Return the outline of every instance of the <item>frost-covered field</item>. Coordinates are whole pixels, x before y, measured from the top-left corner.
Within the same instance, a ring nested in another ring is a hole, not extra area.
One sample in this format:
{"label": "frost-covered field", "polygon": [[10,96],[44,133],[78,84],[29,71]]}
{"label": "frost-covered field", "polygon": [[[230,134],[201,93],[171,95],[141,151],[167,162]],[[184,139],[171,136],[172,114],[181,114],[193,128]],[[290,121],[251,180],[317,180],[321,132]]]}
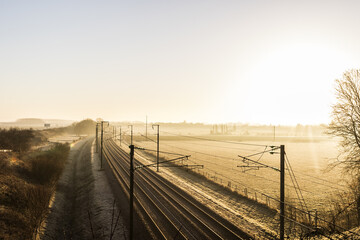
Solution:
{"label": "frost-covered field", "polygon": [[[279,199],[279,172],[269,168],[261,168],[257,169],[237,166],[247,166],[238,155],[243,156],[247,156],[257,154],[248,158],[279,169],[280,154],[261,153],[269,150],[271,145],[277,146],[284,143],[287,157],[295,174],[296,179],[302,191],[303,196],[310,210],[326,208],[334,195],[344,190],[346,184],[339,169],[328,170],[328,164],[338,156],[337,141],[324,138],[324,140],[292,142],[294,141],[278,142],[249,141],[248,143],[262,146],[257,146],[238,144],[226,143],[226,137],[221,140],[225,142],[215,141],[209,141],[196,139],[172,138],[164,137],[160,139],[160,151],[173,152],[191,156],[184,164],[204,165],[204,169],[194,169],[211,180],[218,182],[252,198],[255,198],[262,202],[269,203],[275,207],[278,205],[276,201],[270,198]],[[291,179],[287,171],[286,180],[286,197],[288,202],[297,203],[297,196]],[[150,149],[156,149],[156,143],[142,138],[136,138],[135,144]],[[175,157],[168,154],[160,154],[160,157],[164,157],[168,159]],[[256,164],[250,163],[249,165],[253,166]]]}

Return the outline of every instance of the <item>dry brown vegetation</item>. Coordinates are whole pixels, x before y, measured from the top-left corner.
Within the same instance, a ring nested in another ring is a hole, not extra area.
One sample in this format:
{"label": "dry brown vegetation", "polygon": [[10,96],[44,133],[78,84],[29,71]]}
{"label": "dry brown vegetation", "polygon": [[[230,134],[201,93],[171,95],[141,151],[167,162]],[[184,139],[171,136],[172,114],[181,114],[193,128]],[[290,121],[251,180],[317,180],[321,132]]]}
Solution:
{"label": "dry brown vegetation", "polygon": [[32,142],[35,137],[34,131],[30,129],[25,130],[21,130],[16,128],[10,128],[9,130],[1,129],[0,130],[0,149],[5,149],[14,151],[18,152],[22,152],[27,151],[31,148]]}
{"label": "dry brown vegetation", "polygon": [[38,228],[48,212],[48,207],[55,183],[59,176],[64,166],[70,147],[66,144],[57,144],[49,150],[42,152],[34,152],[29,155],[14,153],[1,153],[0,156],[0,212],[0,239],[32,239],[36,236]]}
{"label": "dry brown vegetation", "polygon": [[[94,121],[88,119],[67,127],[38,130],[13,128],[7,129],[0,129],[0,149],[10,150],[13,152],[0,152],[0,239],[33,239],[37,236],[39,227],[45,218],[48,212],[48,206],[55,188],[55,185],[63,170],[70,148],[68,144],[50,144],[46,141],[52,137],[65,134],[90,134],[94,133]],[[39,146],[45,146],[46,151],[36,150]]]}

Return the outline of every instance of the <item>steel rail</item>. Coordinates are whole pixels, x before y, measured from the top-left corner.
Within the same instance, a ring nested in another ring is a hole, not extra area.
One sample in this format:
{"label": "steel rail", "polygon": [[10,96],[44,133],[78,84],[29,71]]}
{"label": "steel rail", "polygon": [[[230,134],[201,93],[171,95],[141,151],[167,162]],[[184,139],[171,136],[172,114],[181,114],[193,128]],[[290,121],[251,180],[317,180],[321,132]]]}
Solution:
{"label": "steel rail", "polygon": [[[129,178],[124,177],[122,173],[120,173],[119,167],[116,166],[114,160],[110,157],[108,156],[109,152],[105,147],[104,152],[105,158],[109,164],[110,167],[119,184],[120,184],[123,191],[126,195],[129,200],[129,190],[128,192],[129,187],[129,183],[124,180]],[[163,239],[167,239],[163,233],[158,225],[155,220],[147,210],[142,202],[135,196],[135,204],[138,205],[150,220],[151,222],[155,227],[155,228]]]}
{"label": "steel rail", "polygon": [[[172,238],[174,234],[178,233],[181,226],[176,226],[168,217],[164,212],[154,201],[144,189],[144,187],[141,187],[137,182],[136,184],[140,191],[138,194],[135,194],[136,201],[141,207],[147,215],[151,220],[163,237],[165,239]],[[111,156],[107,160],[112,162],[111,163],[116,174],[121,175],[121,178],[125,179],[129,179],[129,174],[125,167],[119,163],[116,159],[117,159],[110,150],[105,147],[107,154]],[[156,217],[160,215],[164,216],[166,218],[160,218],[161,221],[167,220],[165,224],[168,228],[161,228],[158,223],[160,219]],[[146,207],[144,203],[138,198],[144,198],[148,199],[148,203],[150,203],[155,207]],[[130,196],[128,191],[129,187],[129,182],[127,181],[126,185],[127,185],[125,189],[123,189],[128,197]],[[181,231],[178,237],[180,239],[187,239]],[[171,226],[169,229],[169,225]]]}
{"label": "steel rail", "polygon": [[[212,234],[211,240],[215,238],[214,237],[222,239],[225,236],[226,239],[252,239],[250,236],[239,229],[231,223],[221,217],[217,215],[209,214],[209,209],[205,206],[201,204],[199,206],[194,203],[194,199],[188,199],[192,197],[185,192],[181,193],[176,189],[172,186],[170,186],[170,183],[151,170],[147,168],[141,170],[138,175],[145,179],[154,190],[162,194],[167,201],[172,201],[173,206],[177,205],[176,209],[182,214],[185,210],[191,218],[195,227],[199,227],[198,224],[199,224],[205,228],[200,231],[202,232],[206,231],[209,232],[205,235]],[[109,145],[112,145],[112,149],[117,153],[119,158],[123,159],[123,161],[128,162],[128,155],[113,142],[109,142]],[[218,233],[212,228],[217,229]],[[182,207],[182,210],[178,209]],[[137,161],[138,165],[140,163]]]}
{"label": "steel rail", "polygon": [[[187,228],[183,226],[183,223],[179,222],[177,218],[170,212],[167,209],[159,199],[158,201],[158,197],[152,193],[154,192],[147,187],[152,185],[145,185],[140,181],[136,181],[135,184],[140,187],[143,192],[147,195],[148,199],[152,202],[155,207],[159,209],[165,217],[170,222],[174,225],[176,229],[186,229],[184,230],[188,232],[188,235],[193,236],[193,234]],[[123,156],[118,155],[120,156],[114,156],[115,161],[123,170],[127,176],[125,176],[128,180],[129,178],[129,174],[126,170],[128,166],[124,166],[124,161],[118,162],[120,161],[116,161],[120,158],[125,160],[124,157],[128,157],[127,155]],[[175,222],[169,219],[169,215],[172,216],[175,221],[178,222],[179,226],[175,226]],[[157,200],[161,206],[163,206],[162,210],[157,203],[156,205],[154,200]],[[165,214],[164,211],[168,211],[168,214]],[[150,193],[153,197],[152,199],[149,195]],[[147,189],[147,194],[146,192],[144,189]],[[114,148],[111,149],[114,150]]]}

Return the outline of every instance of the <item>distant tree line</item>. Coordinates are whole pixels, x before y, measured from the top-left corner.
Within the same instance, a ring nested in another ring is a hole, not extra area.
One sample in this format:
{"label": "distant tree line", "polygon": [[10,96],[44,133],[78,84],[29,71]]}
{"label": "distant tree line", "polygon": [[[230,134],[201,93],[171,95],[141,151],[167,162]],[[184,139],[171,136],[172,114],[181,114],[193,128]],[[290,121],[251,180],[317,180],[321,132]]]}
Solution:
{"label": "distant tree line", "polygon": [[[68,127],[64,128],[45,130],[41,133],[38,132],[31,129],[20,129],[16,128],[4,129],[0,129],[0,149],[4,149],[11,150],[15,152],[25,152],[29,150],[32,146],[44,141],[50,136],[54,134],[59,134],[67,132],[69,133],[73,133],[77,135],[87,135],[95,133],[96,122],[90,119],[86,119]],[[45,134],[46,131],[49,134]]]}
{"label": "distant tree line", "polygon": [[72,126],[73,130],[76,135],[84,135],[93,134],[95,133],[96,123],[96,122],[91,119],[85,119],[85,120],[75,123]]}
{"label": "distant tree line", "polygon": [[35,136],[34,131],[31,129],[26,129],[24,130],[15,128],[12,128],[8,129],[0,129],[0,149],[6,149],[11,150],[17,152],[23,152],[27,151],[31,148],[33,140]]}

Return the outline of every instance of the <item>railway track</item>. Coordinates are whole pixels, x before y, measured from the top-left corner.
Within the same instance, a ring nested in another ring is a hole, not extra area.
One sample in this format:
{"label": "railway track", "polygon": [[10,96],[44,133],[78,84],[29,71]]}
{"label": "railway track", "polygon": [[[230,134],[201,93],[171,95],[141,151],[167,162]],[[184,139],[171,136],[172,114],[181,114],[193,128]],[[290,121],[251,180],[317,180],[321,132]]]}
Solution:
{"label": "railway track", "polygon": [[[134,196],[135,207],[151,230],[154,238],[159,239],[252,239],[250,236],[234,225],[230,222],[221,217],[201,203],[196,200],[190,195],[167,180],[163,178],[147,167],[135,171]],[[104,156],[107,161],[124,193],[129,197],[129,154],[116,145],[114,141],[110,140],[104,144]],[[135,159],[134,166],[142,164]]]}

